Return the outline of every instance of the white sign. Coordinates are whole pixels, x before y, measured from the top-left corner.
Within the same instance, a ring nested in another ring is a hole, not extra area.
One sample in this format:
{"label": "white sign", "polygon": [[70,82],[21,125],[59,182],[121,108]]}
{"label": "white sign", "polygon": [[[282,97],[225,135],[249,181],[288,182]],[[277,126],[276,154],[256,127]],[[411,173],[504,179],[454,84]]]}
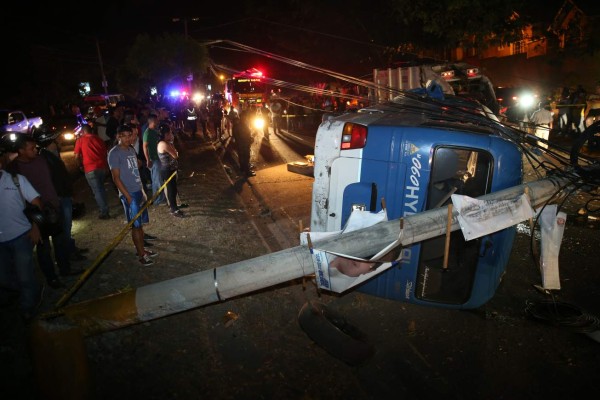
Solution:
{"label": "white sign", "polygon": [[[319,288],[338,293],[343,292],[398,264],[397,260],[390,262],[381,262],[377,260],[387,254],[395,247],[400,245],[400,238],[368,260],[329,251],[325,249],[311,249],[317,284]],[[371,226],[379,222],[386,221],[387,217],[385,210],[375,213],[366,211],[354,210],[351,214],[344,230],[329,232],[302,232],[300,236],[301,244],[308,245],[308,234],[313,242]]]}
{"label": "white sign", "polygon": [[534,213],[529,201],[528,197],[524,194],[512,200],[480,200],[466,196],[453,194],[451,197],[454,208],[459,212],[458,221],[464,236],[467,241],[496,232],[508,227],[513,226],[523,221],[533,217]]}
{"label": "white sign", "polygon": [[542,278],[543,288],[550,290],[561,290],[559,274],[559,262],[558,258],[567,216],[564,212],[557,212],[557,205],[547,205],[541,212],[540,218],[541,236],[541,247],[540,266]]}

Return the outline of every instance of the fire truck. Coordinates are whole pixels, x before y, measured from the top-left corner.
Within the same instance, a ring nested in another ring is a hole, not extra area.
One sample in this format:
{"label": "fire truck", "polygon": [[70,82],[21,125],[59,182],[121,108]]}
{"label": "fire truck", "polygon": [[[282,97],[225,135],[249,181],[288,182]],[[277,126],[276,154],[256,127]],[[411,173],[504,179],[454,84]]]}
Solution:
{"label": "fire truck", "polygon": [[266,84],[263,79],[263,73],[255,68],[251,68],[235,75],[231,79],[226,82],[225,93],[226,100],[238,110],[253,107],[261,107],[268,103],[268,89]]}

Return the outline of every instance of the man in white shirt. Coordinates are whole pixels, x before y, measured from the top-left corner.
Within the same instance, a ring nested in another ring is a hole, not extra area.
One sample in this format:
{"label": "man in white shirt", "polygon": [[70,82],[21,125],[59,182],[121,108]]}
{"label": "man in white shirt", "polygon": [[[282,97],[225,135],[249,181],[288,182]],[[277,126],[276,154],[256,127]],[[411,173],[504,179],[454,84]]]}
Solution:
{"label": "man in white shirt", "polygon": [[[539,107],[532,115],[529,122],[535,126],[535,135],[547,141],[549,138],[549,133],[552,127],[553,115],[548,104],[544,104],[540,102]],[[548,148],[547,144],[543,142],[539,142],[539,146],[543,148]]]}
{"label": "man in white shirt", "polygon": [[41,239],[41,235],[37,226],[29,222],[23,211],[25,207],[25,200],[41,209],[42,205],[39,194],[24,176],[16,174],[18,188],[16,185],[12,175],[3,169],[8,160],[3,148],[0,146],[0,208],[3,212],[3,216],[0,220],[0,290],[15,289],[19,291],[19,306],[23,317],[27,320],[34,316],[37,308],[41,302],[43,293],[43,287],[39,282],[36,275],[33,251],[34,247]]}

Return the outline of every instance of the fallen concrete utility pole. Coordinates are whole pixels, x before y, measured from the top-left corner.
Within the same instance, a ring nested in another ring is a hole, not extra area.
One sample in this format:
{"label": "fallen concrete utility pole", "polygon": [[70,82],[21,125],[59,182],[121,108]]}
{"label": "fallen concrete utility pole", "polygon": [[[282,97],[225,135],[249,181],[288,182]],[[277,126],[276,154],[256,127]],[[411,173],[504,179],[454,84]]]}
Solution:
{"label": "fallen concrete utility pole", "polygon": [[[129,291],[66,306],[60,312],[54,322],[79,326],[84,337],[159,318],[249,293],[313,274],[314,270],[309,249],[305,246],[297,246],[292,248],[208,270],[160,282]],[[400,220],[392,220],[329,239],[312,242],[315,247],[358,257],[366,257],[376,253],[397,239],[400,233]],[[448,224],[447,206],[403,218],[402,245],[407,245],[445,234]],[[481,200],[503,200],[514,199],[527,191],[532,207],[539,207],[571,184],[568,179],[557,177],[552,177],[481,196]],[[452,231],[460,229],[457,219],[458,213],[454,210],[451,227]],[[46,321],[50,326],[52,321]]]}
{"label": "fallen concrete utility pole", "polygon": [[[93,398],[84,341],[85,337],[155,319],[246,294],[306,276],[314,274],[310,250],[305,246],[298,246],[271,254],[149,285],[137,289],[67,306],[57,311],[52,319],[38,319],[31,327],[31,345],[38,386],[46,399],[76,400]],[[314,241],[315,247],[358,257],[366,257],[376,253],[398,239],[401,229],[399,220],[392,220],[338,236],[333,239]],[[450,223],[452,230],[460,229],[455,211],[449,220],[447,207],[408,216],[402,219],[402,246],[445,234]],[[527,192],[532,206],[537,207],[552,199],[557,193],[571,185],[567,179],[555,177],[507,189],[480,197],[486,200],[512,200]]]}

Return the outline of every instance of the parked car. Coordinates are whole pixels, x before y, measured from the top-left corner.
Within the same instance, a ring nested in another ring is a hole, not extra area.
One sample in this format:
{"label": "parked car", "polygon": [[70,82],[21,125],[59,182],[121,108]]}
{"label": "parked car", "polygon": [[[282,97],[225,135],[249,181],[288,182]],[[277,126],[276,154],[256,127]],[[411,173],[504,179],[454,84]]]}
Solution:
{"label": "parked car", "polygon": [[31,134],[33,129],[41,125],[43,121],[41,117],[33,115],[29,115],[20,110],[2,109],[0,112],[0,133],[16,133]]}

